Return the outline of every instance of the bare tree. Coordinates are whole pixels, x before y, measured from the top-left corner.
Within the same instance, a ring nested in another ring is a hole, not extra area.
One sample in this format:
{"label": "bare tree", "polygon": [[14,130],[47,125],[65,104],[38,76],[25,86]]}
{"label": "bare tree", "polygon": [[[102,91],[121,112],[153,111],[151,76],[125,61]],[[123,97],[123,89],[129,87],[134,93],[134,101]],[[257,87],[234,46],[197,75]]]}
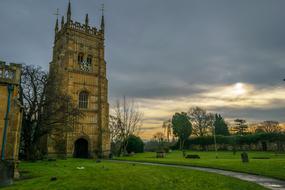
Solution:
{"label": "bare tree", "polygon": [[164,121],[162,125],[163,130],[164,128],[164,133],[166,134],[167,142],[170,142],[170,137],[172,134],[172,124],[170,119],[165,121]]}
{"label": "bare tree", "polygon": [[138,135],[140,128],[142,124],[143,113],[139,110],[138,106],[133,102],[135,101],[128,101],[124,96],[123,100],[117,100],[116,104],[112,111],[113,112],[110,116],[109,129],[110,127],[111,138],[112,142],[116,144],[119,144],[119,149],[117,153],[120,155],[121,153],[126,152],[127,142],[128,144],[127,140],[130,135]]}
{"label": "bare tree", "polygon": [[154,134],[153,137],[154,140],[160,143],[164,141],[165,141],[165,136],[162,132],[158,132]]}
{"label": "bare tree", "polygon": [[42,137],[53,132],[63,135],[65,131],[71,130],[71,123],[75,122],[75,117],[79,116],[82,114],[73,103],[71,97],[56,88],[59,88],[58,81],[59,83],[59,78],[53,72],[49,75],[40,67],[37,66],[25,65],[22,69],[20,93],[20,99],[23,106],[23,120],[21,140],[22,150],[22,154],[25,160],[36,159],[38,153],[41,145],[41,141]]}
{"label": "bare tree", "polygon": [[111,115],[108,117],[110,118],[109,121],[110,137],[110,139],[112,143],[116,143],[119,140],[120,136],[120,131],[122,127],[121,125],[122,125],[121,121],[116,118],[118,117]]}
{"label": "bare tree", "polygon": [[214,119],[211,114],[207,113],[206,110],[199,107],[192,107],[188,112],[188,114],[190,118],[191,124],[192,122],[193,131],[192,133],[197,136],[204,136],[211,131],[213,122],[213,118]]}
{"label": "bare tree", "polygon": [[281,126],[280,126],[278,121],[273,121],[267,120],[269,121],[264,121],[258,125],[256,131],[258,132],[273,133],[277,133],[282,131],[282,130]]}

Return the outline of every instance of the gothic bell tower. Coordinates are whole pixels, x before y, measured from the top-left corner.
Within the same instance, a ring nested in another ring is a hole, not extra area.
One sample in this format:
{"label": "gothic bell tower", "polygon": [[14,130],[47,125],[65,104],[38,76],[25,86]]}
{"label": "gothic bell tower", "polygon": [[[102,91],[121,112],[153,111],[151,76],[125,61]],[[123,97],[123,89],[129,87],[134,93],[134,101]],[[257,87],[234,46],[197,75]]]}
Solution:
{"label": "gothic bell tower", "polygon": [[[56,20],[55,31],[55,35],[52,60],[50,64],[50,72],[54,71],[61,76],[60,89],[67,93],[82,112],[85,115],[73,126],[71,131],[65,134],[65,147],[67,156],[80,157],[87,157],[106,156],[109,154],[110,146],[108,123],[109,114],[108,93],[108,81],[106,77],[106,63],[104,57],[104,31],[105,27],[103,9],[100,28],[89,26],[89,18],[87,13],[84,24],[73,21],[71,14],[71,4],[69,1],[66,19],[62,17],[60,25],[58,20]],[[48,155],[57,154],[55,147],[55,142],[48,138]]]}

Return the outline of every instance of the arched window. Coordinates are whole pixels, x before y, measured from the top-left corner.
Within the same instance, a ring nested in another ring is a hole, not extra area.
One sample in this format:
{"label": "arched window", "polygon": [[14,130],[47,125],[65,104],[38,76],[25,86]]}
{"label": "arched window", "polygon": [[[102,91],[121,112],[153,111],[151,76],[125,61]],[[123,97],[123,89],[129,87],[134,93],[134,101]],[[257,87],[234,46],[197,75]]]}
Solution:
{"label": "arched window", "polygon": [[80,92],[79,97],[79,108],[88,108],[88,93],[84,91],[82,92]]}
{"label": "arched window", "polygon": [[87,62],[90,66],[92,63],[92,56],[90,55],[89,54],[87,58]]}
{"label": "arched window", "polygon": [[83,57],[84,57],[83,53],[79,53],[78,56],[78,62],[80,65],[83,61]]}

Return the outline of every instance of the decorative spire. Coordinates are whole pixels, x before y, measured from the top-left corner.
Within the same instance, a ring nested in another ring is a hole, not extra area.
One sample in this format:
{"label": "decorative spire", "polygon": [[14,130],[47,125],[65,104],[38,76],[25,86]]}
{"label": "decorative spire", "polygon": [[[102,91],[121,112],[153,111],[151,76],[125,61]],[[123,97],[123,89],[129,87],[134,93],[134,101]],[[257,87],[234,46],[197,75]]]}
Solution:
{"label": "decorative spire", "polygon": [[53,14],[56,15],[57,19],[56,20],[55,28],[55,32],[58,32],[59,27],[58,26],[58,20],[59,10],[57,7],[56,11],[57,12]]}
{"label": "decorative spire", "polygon": [[86,14],[85,21],[85,25],[88,26],[89,25],[89,21],[88,14]]}
{"label": "decorative spire", "polygon": [[61,24],[61,28],[63,28],[64,24],[64,16],[62,16]]}
{"label": "decorative spire", "polygon": [[102,11],[101,24],[101,29],[104,33],[105,26],[104,15],[104,4],[102,4],[101,11]]}
{"label": "decorative spire", "polygon": [[71,20],[71,4],[70,0],[69,0],[67,14],[67,22],[69,23]]}
{"label": "decorative spire", "polygon": [[58,28],[59,30],[58,25],[58,17],[56,20],[55,28],[55,32],[58,32]]}

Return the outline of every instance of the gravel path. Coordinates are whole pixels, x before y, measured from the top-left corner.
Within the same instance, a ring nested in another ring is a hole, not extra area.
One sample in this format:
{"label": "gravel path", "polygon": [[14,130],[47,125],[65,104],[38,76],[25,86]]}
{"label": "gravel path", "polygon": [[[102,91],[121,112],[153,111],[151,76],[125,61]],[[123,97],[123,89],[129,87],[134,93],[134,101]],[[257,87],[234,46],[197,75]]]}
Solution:
{"label": "gravel path", "polygon": [[187,169],[197,170],[207,172],[219,174],[236,178],[242,180],[251,182],[255,183],[272,190],[285,190],[285,181],[263,176],[249,174],[245,173],[229,171],[218,169],[199,167],[177,165],[165,164],[155,163],[143,162],[129,161],[113,160],[109,160],[112,162],[117,162],[141,164],[145,165],[162,166],[171,167]]}

